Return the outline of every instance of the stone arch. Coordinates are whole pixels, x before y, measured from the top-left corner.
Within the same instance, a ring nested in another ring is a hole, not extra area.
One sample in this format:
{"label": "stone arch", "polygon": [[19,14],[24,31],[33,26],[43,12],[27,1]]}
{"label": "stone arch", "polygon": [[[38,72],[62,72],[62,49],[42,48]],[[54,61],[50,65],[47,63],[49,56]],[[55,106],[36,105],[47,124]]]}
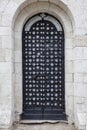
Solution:
{"label": "stone arch", "polygon": [[[23,9],[29,5],[32,4],[39,2],[37,3],[42,3],[42,7],[43,6],[47,5],[43,3],[45,2],[46,3],[53,4],[60,8],[62,8],[60,9],[65,11],[63,12],[67,12],[66,13],[70,19],[70,20],[72,24],[72,28],[74,28],[75,24],[75,22],[73,14],[70,9],[68,5],[66,4],[68,3],[61,0],[56,0],[52,1],[52,0],[47,1],[49,0],[45,1],[44,0],[42,1],[38,0],[40,1],[36,0],[32,0],[28,1],[29,0],[24,0],[21,2],[16,3],[18,4],[18,7],[15,12],[13,16],[14,17],[12,22],[14,27],[15,20],[18,15],[21,11]],[[45,6],[44,10],[46,8]],[[40,9],[39,7],[38,9]]]}
{"label": "stone arch", "polygon": [[[65,31],[69,29],[71,29],[71,31],[73,31],[74,25],[72,25],[72,21],[68,15],[67,15],[66,11],[63,10],[65,9],[63,9],[56,4],[51,3],[47,2],[37,2],[27,5],[25,8],[24,7],[22,11],[21,9],[21,13],[19,13],[19,16],[22,17],[20,15],[21,15],[25,14],[25,18],[26,17],[24,21],[22,21],[24,22],[20,21],[20,25],[22,22],[24,24],[30,16],[31,18],[32,16],[33,15],[34,15],[40,12],[48,12],[49,14],[53,14],[54,16],[58,18],[63,25],[65,29]],[[67,25],[66,27],[65,24],[69,24],[68,25],[68,29],[66,29]],[[16,24],[13,24],[13,28],[15,25]],[[65,22],[67,18],[67,22],[65,23]],[[16,23],[14,21],[11,23]],[[16,16],[15,14],[14,17]]]}
{"label": "stone arch", "polygon": [[[72,50],[72,46],[73,32],[73,28],[72,23],[69,16],[67,14],[64,10],[55,4],[50,2],[51,3],[44,1],[46,2],[36,2],[28,5],[24,8],[21,11],[16,19],[13,30],[14,34],[14,52],[15,62],[14,60],[15,71],[14,76],[15,74],[15,93],[16,91],[15,100],[15,110],[17,113],[16,117],[20,117],[20,115],[22,112],[22,79],[22,60],[22,31],[24,23],[31,17],[36,14],[42,12],[44,12],[54,16],[55,17],[62,23],[65,33],[65,50],[66,48],[65,65],[66,66],[65,69],[66,77],[65,81],[66,95],[66,113],[68,116],[68,120],[72,122],[73,122],[74,117],[73,116],[74,112],[73,107],[74,107],[73,100],[74,102],[73,91],[73,83],[70,78],[69,75],[72,76],[73,74],[73,65]],[[19,93],[16,92],[19,91]],[[71,104],[69,103],[72,102]],[[68,82],[67,80],[68,78]],[[70,89],[69,87],[70,85]],[[69,55],[71,56],[68,56]]]}

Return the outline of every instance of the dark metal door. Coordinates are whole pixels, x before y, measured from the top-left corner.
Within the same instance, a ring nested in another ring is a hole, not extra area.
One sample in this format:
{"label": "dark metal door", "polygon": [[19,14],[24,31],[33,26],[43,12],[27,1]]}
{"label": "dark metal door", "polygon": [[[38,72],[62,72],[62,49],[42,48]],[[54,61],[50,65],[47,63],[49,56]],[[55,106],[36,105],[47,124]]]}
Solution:
{"label": "dark metal door", "polygon": [[24,25],[23,34],[23,60],[23,110],[22,119],[26,119],[49,120],[61,120],[66,119],[65,112],[65,101],[64,74],[64,33],[62,29],[62,31],[58,30],[54,24],[48,20],[45,20],[42,16],[42,19],[37,21],[33,23],[29,30],[26,31]]}

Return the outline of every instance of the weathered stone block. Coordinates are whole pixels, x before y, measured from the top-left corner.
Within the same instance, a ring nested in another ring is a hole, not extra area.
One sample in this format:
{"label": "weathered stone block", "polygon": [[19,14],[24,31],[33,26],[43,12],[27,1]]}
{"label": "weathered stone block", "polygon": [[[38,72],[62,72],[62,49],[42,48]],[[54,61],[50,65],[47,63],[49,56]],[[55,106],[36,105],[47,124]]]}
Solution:
{"label": "weathered stone block", "polygon": [[65,66],[65,73],[73,73],[73,61],[66,61],[65,64],[66,68]]}
{"label": "weathered stone block", "polygon": [[14,57],[15,58],[14,61],[19,63],[22,64],[22,52],[18,51],[15,51],[14,54],[15,54]]}
{"label": "weathered stone block", "polygon": [[86,94],[87,90],[87,84],[79,83],[74,83],[75,90],[74,91],[74,95],[80,97],[86,97],[87,99],[87,92]]}
{"label": "weathered stone block", "polygon": [[38,2],[37,5],[39,10],[49,10],[49,3],[47,2]]}
{"label": "weathered stone block", "polygon": [[11,73],[11,63],[9,62],[0,62],[0,74],[7,74]]}
{"label": "weathered stone block", "polygon": [[0,29],[0,36],[10,36],[11,34],[11,28],[9,27],[5,27],[1,26]]}
{"label": "weathered stone block", "polygon": [[73,50],[71,49],[66,49],[65,52],[65,60],[68,61],[72,61],[73,59]]}
{"label": "weathered stone block", "polygon": [[74,62],[74,71],[77,73],[86,73],[87,71],[87,60],[77,60],[75,61]]}

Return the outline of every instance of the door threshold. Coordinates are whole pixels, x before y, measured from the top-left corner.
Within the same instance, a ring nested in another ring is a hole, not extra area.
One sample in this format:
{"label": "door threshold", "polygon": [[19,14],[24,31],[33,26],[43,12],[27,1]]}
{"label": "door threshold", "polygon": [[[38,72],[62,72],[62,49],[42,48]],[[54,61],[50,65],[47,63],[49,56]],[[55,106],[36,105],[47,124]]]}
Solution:
{"label": "door threshold", "polygon": [[57,123],[63,123],[68,124],[68,121],[66,120],[20,120],[20,124],[37,124],[50,123],[54,124]]}

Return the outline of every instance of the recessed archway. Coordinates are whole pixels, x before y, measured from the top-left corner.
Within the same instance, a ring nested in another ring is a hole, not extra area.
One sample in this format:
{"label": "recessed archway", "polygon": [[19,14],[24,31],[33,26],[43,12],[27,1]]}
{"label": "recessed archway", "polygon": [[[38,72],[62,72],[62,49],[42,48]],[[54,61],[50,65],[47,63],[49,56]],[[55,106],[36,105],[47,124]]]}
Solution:
{"label": "recessed archway", "polygon": [[[15,87],[15,91],[19,90],[19,91],[18,95],[16,92],[15,99],[16,99],[15,104],[15,109],[17,112],[18,113],[17,116],[21,116],[20,115],[22,112],[22,79],[22,51],[21,53],[22,47],[22,32],[23,26],[27,20],[36,14],[41,12],[45,12],[55,17],[57,18],[55,19],[59,19],[63,26],[65,34],[65,55],[66,53],[65,60],[65,91],[65,95],[66,105],[65,103],[66,109],[66,113],[68,116],[68,120],[72,122],[73,122],[74,116],[73,118],[74,112],[74,106],[73,102],[74,98],[73,93],[73,82],[71,82],[71,77],[70,79],[69,75],[73,75],[73,60],[72,57],[68,57],[68,53],[72,54],[72,43],[73,31],[72,24],[69,17],[67,15],[64,10],[63,10],[59,7],[58,6],[48,2],[39,2],[31,4],[24,8],[18,16],[15,22],[14,34],[15,36],[15,51],[14,49],[15,57],[15,78],[16,76],[15,83],[16,81]],[[19,57],[17,56],[18,54],[19,56]],[[35,5],[37,4],[38,6]],[[39,5],[39,10],[38,8]],[[72,69],[69,68],[71,68],[72,66]],[[20,80],[17,80],[18,79]]]}

